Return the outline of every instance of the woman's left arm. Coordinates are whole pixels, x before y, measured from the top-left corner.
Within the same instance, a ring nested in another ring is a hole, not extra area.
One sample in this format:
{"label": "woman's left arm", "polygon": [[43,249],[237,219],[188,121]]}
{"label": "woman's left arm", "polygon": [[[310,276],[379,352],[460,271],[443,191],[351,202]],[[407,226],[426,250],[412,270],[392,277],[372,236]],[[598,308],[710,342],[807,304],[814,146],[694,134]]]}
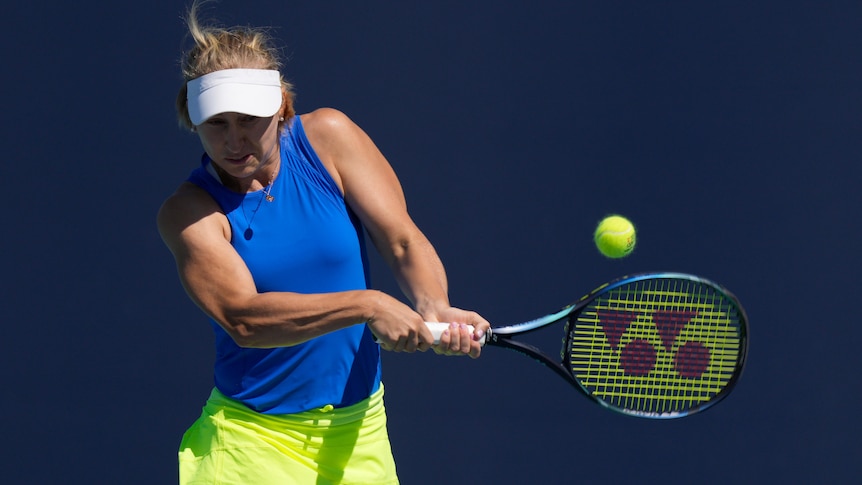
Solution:
{"label": "woman's left arm", "polygon": [[[435,351],[447,354],[468,354],[477,358],[482,350],[478,340],[491,325],[477,313],[451,307],[448,296],[448,285],[444,267],[436,251],[408,214],[404,193],[394,170],[367,134],[344,114],[334,109],[324,108],[302,116],[302,121],[307,135],[315,150],[344,194],[346,201],[362,221],[377,249],[392,270],[401,289],[425,321],[439,321],[453,323],[449,331],[445,333]],[[472,325],[475,330],[471,335],[465,325]]]}

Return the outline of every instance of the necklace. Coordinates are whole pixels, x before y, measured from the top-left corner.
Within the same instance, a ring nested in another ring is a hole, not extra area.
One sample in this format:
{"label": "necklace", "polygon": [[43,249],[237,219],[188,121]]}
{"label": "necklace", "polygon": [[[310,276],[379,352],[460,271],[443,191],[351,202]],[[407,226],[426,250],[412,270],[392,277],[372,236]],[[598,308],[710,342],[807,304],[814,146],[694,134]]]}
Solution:
{"label": "necklace", "polygon": [[264,188],[264,192],[265,198],[267,202],[273,202],[275,198],[271,193],[277,173],[278,167],[276,167],[273,171],[270,178],[268,185]]}
{"label": "necklace", "polygon": [[264,191],[265,196],[263,197],[265,198],[267,202],[273,202],[275,197],[270,194],[273,184],[274,180],[267,185],[267,186]]}
{"label": "necklace", "polygon": [[262,196],[260,197],[256,206],[254,209],[250,218],[246,215],[245,206],[245,202],[246,198],[244,197],[242,201],[242,207],[243,215],[247,222],[247,227],[243,234],[244,239],[248,240],[252,239],[254,232],[251,226],[255,218],[258,211],[260,210],[263,200],[266,200],[268,203],[274,201],[275,197],[271,193],[274,184],[275,174],[275,170],[269,183],[262,192]]}

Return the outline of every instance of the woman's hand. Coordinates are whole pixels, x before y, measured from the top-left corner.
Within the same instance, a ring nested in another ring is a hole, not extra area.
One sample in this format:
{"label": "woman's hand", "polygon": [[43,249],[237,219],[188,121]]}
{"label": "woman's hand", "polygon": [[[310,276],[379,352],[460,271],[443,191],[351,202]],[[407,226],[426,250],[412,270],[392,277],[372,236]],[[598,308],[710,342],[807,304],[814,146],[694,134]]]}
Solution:
{"label": "woman's hand", "polygon": [[394,298],[384,293],[374,291],[377,296],[373,305],[374,309],[373,314],[366,322],[382,349],[389,351],[411,353],[417,351],[425,351],[432,347],[434,338],[421,315],[408,306]]}
{"label": "woman's hand", "polygon": [[[490,324],[476,312],[468,311],[453,307],[449,307],[438,312],[426,313],[425,320],[450,323],[449,327],[441,336],[439,344],[432,348],[437,354],[454,356],[463,355],[469,355],[472,359],[480,356],[483,345],[480,341],[490,328]],[[469,326],[474,327],[471,333]]]}

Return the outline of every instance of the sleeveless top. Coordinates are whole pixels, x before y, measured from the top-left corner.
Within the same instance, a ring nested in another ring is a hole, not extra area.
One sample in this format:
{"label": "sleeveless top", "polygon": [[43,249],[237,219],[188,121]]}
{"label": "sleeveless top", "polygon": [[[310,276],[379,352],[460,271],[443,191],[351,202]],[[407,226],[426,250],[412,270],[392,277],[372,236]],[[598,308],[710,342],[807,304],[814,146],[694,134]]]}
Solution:
{"label": "sleeveless top", "polygon": [[[369,288],[369,273],[363,228],[357,217],[346,204],[342,194],[306,138],[299,116],[288,121],[280,138],[281,167],[269,193],[275,198],[268,202],[263,191],[240,194],[225,188],[207,167],[212,160],[204,153],[201,166],[193,171],[188,180],[206,190],[221,207],[231,225],[231,243],[251,271],[258,292],[326,293]],[[327,406],[345,407],[366,399],[379,388],[381,371],[379,348],[365,324],[358,324],[324,335],[294,346],[269,349],[240,348],[220,325],[211,320],[215,335],[216,355],[214,377],[218,391],[258,412],[269,414],[289,414]]]}

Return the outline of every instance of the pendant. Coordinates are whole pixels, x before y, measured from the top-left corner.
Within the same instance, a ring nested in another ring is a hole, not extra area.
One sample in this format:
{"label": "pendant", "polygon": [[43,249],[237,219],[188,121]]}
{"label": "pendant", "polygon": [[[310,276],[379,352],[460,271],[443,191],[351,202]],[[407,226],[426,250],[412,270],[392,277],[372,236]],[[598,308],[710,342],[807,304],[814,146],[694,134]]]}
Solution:
{"label": "pendant", "polygon": [[271,202],[274,201],[274,196],[267,194],[265,197],[265,198],[267,202]]}
{"label": "pendant", "polygon": [[245,240],[251,240],[253,236],[253,231],[250,227],[245,230],[243,235]]}

